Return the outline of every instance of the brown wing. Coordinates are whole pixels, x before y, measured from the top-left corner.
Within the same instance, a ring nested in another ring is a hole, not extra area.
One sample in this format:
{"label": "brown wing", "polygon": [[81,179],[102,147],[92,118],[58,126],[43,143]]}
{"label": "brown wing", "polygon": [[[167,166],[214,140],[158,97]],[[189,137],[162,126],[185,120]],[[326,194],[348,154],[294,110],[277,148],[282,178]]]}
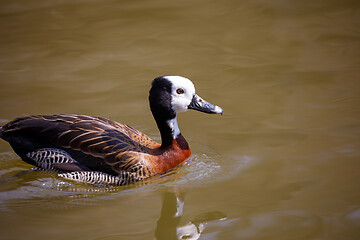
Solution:
{"label": "brown wing", "polygon": [[115,122],[104,118],[65,114],[63,115],[49,115],[31,116],[18,119],[4,126],[9,136],[12,133],[18,136],[22,133],[28,137],[33,138],[27,142],[36,142],[36,146],[32,147],[32,151],[46,147],[58,147],[68,152],[79,164],[87,167],[92,170],[102,171],[110,167],[117,173],[130,172],[145,176],[152,175],[154,172],[147,160],[151,158],[151,153],[160,145],[152,140],[144,134],[127,125]]}

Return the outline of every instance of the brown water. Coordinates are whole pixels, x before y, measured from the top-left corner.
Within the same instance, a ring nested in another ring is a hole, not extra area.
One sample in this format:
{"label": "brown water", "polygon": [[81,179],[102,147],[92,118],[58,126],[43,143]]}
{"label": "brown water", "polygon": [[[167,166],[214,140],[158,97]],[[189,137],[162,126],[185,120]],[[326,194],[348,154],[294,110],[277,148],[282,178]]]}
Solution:
{"label": "brown water", "polygon": [[0,125],[18,116],[31,114],[78,113],[105,117],[131,125],[159,141],[159,135],[148,106],[147,98],[151,80],[160,75],[183,75],[193,80],[200,96],[222,107],[226,113],[222,116],[207,115],[197,112],[188,112],[179,116],[180,129],[192,147],[193,156],[189,164],[160,179],[153,179],[127,187],[101,187],[65,181],[50,172],[24,172],[32,167],[21,161],[4,141],[0,141],[0,239],[127,239],[211,239],[360,239],[360,233],[360,41],[360,5],[358,1],[331,0],[295,1],[276,0],[234,1],[97,1],[52,1],[48,0],[28,1],[3,1],[0,5]]}

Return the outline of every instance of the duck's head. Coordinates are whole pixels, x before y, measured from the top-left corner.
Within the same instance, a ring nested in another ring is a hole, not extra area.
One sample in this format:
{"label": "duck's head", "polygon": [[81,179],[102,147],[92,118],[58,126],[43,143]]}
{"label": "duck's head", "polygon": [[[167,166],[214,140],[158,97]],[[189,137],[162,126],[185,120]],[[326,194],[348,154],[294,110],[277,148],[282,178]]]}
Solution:
{"label": "duck's head", "polygon": [[152,112],[155,118],[159,117],[165,120],[175,119],[177,113],[184,112],[190,109],[212,114],[222,114],[223,110],[218,106],[212,104],[204,100],[195,93],[195,88],[192,82],[188,79],[184,77],[178,76],[166,76],[162,77],[158,77],[153,80],[149,98],[150,106]]}

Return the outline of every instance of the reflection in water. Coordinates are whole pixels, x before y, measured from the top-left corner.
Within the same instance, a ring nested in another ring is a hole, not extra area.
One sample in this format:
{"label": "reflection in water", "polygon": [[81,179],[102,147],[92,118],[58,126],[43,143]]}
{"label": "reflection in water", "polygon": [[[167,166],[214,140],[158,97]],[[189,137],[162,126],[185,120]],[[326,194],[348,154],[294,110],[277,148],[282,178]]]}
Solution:
{"label": "reflection in water", "polygon": [[180,222],[183,209],[183,196],[177,196],[173,193],[168,192],[164,194],[160,218],[159,218],[155,232],[156,239],[160,240],[169,239],[178,239],[176,229]]}
{"label": "reflection in water", "polygon": [[[118,198],[129,194],[133,196],[140,192],[143,193],[159,186],[158,184],[147,184],[117,187],[107,186],[99,186],[68,181],[63,181],[55,176],[55,173],[51,173],[44,171],[37,171],[29,170],[20,172],[8,178],[2,178],[0,185],[1,190],[6,187],[7,191],[0,191],[0,210],[8,212],[17,211],[20,209],[32,209],[33,207],[45,209],[60,210],[73,210],[82,206],[88,209],[91,206],[96,206],[105,199],[110,200]],[[185,192],[179,189],[172,191],[164,192],[161,206],[160,217],[157,222],[155,233],[156,240],[199,239],[208,223],[212,221],[221,220],[227,218],[224,213],[217,211],[206,212],[196,216],[184,217],[183,212],[185,205]],[[122,237],[120,235],[111,235],[114,236]],[[160,179],[153,179],[157,182]]]}
{"label": "reflection in water", "polygon": [[157,226],[155,232],[155,236],[157,240],[166,240],[189,239],[194,240],[200,238],[201,234],[205,228],[206,223],[211,221],[224,219],[226,216],[224,213],[216,211],[212,212],[208,212],[195,217],[194,219],[182,225],[181,218],[183,213],[184,203],[184,193],[180,191],[176,191],[174,192],[166,192],[163,197],[161,213],[159,220],[157,222]]}
{"label": "reflection in water", "polygon": [[[39,170],[35,168],[31,169],[27,169],[28,165],[23,163],[15,157],[4,156],[0,157],[0,209],[8,211],[27,206],[35,206],[47,209],[70,209],[79,206],[83,206],[96,204],[98,198],[113,199],[123,195],[142,193],[154,190],[162,186],[173,187],[180,184],[185,184],[191,181],[193,186],[209,179],[216,171],[219,167],[210,161],[206,156],[198,157],[198,161],[193,161],[196,154],[187,161],[167,173],[140,181],[130,185],[120,186],[115,186],[95,185],[71,181],[57,176],[57,173],[53,172]],[[7,167],[8,164],[13,164],[14,162],[19,164],[20,167],[12,168]],[[178,205],[182,202],[178,198]],[[163,209],[172,209],[170,206]],[[15,156],[12,152],[9,156]],[[180,216],[182,211],[178,211]]]}
{"label": "reflection in water", "polygon": [[81,184],[69,181],[64,181],[60,178],[56,177],[56,173],[44,171],[40,171],[36,169],[32,169],[19,172],[13,175],[6,177],[0,176],[0,210],[10,211],[21,208],[26,208],[35,206],[47,209],[69,209],[78,206],[86,206],[95,204],[97,198],[119,191],[119,188],[115,187],[105,187],[87,184]]}

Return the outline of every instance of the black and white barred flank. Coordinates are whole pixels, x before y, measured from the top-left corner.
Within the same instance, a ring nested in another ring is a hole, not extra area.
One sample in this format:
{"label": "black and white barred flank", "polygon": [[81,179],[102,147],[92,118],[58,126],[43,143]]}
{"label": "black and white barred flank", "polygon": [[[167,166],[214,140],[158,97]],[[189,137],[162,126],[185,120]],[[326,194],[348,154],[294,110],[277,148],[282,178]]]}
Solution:
{"label": "black and white barred flank", "polygon": [[74,172],[70,172],[57,174],[61,177],[71,180],[93,184],[117,185],[119,186],[124,185],[126,185],[144,179],[143,177],[137,177],[136,174],[127,172],[123,172],[117,176],[95,171],[90,172],[88,171],[78,171]]}
{"label": "black and white barred flank", "polygon": [[36,151],[27,153],[26,156],[31,159],[35,161],[36,164],[40,169],[58,172],[60,177],[62,177],[71,180],[93,184],[120,185],[124,185],[136,182],[145,178],[144,176],[140,176],[138,173],[134,173],[122,171],[116,176],[101,172],[97,171],[75,171],[67,172],[56,167],[56,165],[69,163],[72,164],[77,162],[65,151],[58,149],[48,148],[44,148]]}
{"label": "black and white barred flank", "polygon": [[68,153],[64,151],[59,149],[48,148],[44,148],[36,151],[30,152],[26,154],[27,157],[35,161],[36,165],[41,168],[45,170],[50,170],[55,171],[59,170],[53,165],[57,164],[70,163],[74,163],[76,162]]}

